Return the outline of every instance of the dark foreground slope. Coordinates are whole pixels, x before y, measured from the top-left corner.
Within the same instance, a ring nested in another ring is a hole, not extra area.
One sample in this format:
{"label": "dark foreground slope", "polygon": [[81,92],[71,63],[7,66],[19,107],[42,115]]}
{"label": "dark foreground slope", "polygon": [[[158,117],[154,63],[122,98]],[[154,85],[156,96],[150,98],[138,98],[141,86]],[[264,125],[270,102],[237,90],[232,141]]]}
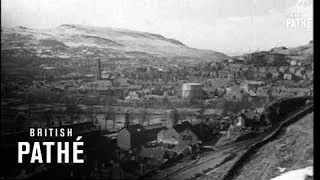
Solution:
{"label": "dark foreground slope", "polygon": [[236,179],[239,180],[268,180],[272,178],[281,174],[280,170],[286,172],[288,171],[302,168],[313,165],[313,112],[302,119],[295,123],[289,126],[282,134],[279,138],[274,141],[267,144],[260,149],[253,157],[241,170],[241,172]]}

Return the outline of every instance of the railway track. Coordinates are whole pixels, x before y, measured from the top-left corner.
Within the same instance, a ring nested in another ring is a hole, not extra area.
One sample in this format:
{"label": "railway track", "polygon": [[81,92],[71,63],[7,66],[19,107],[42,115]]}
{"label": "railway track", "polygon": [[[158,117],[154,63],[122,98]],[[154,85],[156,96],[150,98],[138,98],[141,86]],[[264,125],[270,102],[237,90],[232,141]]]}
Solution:
{"label": "railway track", "polygon": [[[201,158],[200,157],[193,162],[189,164],[168,173],[162,177],[156,179],[168,179],[180,173],[204,164],[208,162],[213,161],[229,154],[231,155],[236,152],[242,149],[244,150],[247,149],[238,159],[234,164],[227,172],[223,179],[224,180],[231,180],[236,174],[241,167],[244,161],[252,155],[257,149],[273,139],[280,133],[281,129],[295,122],[313,111],[313,104],[301,108],[301,109],[293,113],[283,121],[276,126],[274,126],[261,133],[258,137],[226,145],[216,149],[214,153],[212,154],[213,158],[210,158],[200,162]],[[220,153],[222,156],[213,156]],[[215,166],[210,168],[214,168],[220,165]]]}
{"label": "railway track", "polygon": [[[222,156],[225,156],[225,154],[229,153],[231,154],[240,149],[243,149],[247,147],[257,141],[263,139],[263,138],[265,135],[266,134],[261,134],[261,135],[255,138],[242,141],[231,144],[226,145],[214,150],[213,155],[218,154],[218,153],[223,154]],[[178,174],[191,168],[193,168],[214,160],[221,158],[221,156],[216,156],[212,157],[212,158],[201,161],[200,162],[201,158],[200,155],[199,155],[196,160],[192,161],[192,162],[185,166],[183,166],[177,169],[172,171],[161,177],[155,179],[162,179],[160,180],[167,179]]]}
{"label": "railway track", "polygon": [[160,178],[161,179],[165,179],[169,177],[167,176],[172,176],[174,174],[182,171],[187,168],[188,168],[193,165],[197,162],[199,161],[200,157],[200,155],[198,155],[196,160],[193,161],[186,166],[181,167],[176,170],[172,171],[173,172],[167,173],[168,174],[164,177]]}
{"label": "railway track", "polygon": [[197,167],[209,162],[212,161],[216,160],[224,156],[228,156],[226,155],[229,154],[231,155],[237,151],[241,150],[239,149],[244,149],[258,140],[255,137],[255,139],[246,140],[246,141],[235,144],[227,145],[226,147],[222,147],[222,148],[216,151],[215,151],[213,155],[216,154],[220,153],[222,155],[220,156],[215,156],[209,159],[203,160],[205,161],[199,161],[201,160],[200,158],[196,160],[196,161],[189,164],[180,168],[177,170],[172,171],[166,174],[168,175],[159,179],[166,179],[170,177],[174,176],[184,171],[186,171],[189,169]]}

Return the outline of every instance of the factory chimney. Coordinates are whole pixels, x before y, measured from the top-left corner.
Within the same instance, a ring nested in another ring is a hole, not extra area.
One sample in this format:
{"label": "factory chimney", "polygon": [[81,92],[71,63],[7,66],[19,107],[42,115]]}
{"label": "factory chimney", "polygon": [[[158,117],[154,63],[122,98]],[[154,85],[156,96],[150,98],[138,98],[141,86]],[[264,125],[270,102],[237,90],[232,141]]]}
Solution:
{"label": "factory chimney", "polygon": [[125,119],[124,126],[127,128],[131,125],[130,120],[129,110],[127,110],[125,114]]}
{"label": "factory chimney", "polygon": [[97,75],[96,73],[96,80],[101,80],[101,64],[100,59],[97,59],[96,62],[97,67],[95,68],[97,68],[96,71]]}

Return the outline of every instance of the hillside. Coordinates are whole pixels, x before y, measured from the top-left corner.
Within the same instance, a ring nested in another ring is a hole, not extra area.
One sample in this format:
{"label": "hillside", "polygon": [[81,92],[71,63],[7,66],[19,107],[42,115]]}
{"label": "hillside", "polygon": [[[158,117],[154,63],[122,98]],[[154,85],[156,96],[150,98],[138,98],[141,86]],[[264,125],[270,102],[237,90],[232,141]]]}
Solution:
{"label": "hillside", "polygon": [[138,66],[152,66],[185,65],[209,61],[226,60],[227,56],[221,53],[209,50],[200,50],[189,47],[177,40],[164,37],[163,35],[106,27],[95,27],[79,25],[70,25],[66,24],[50,29],[32,29],[24,27],[6,28],[1,28],[1,55],[2,79],[22,80],[22,82],[29,81],[35,78],[43,78],[47,76],[52,76],[56,78],[75,78],[95,74],[96,66],[94,59],[100,59],[104,67],[119,67],[118,71],[125,71],[123,68],[132,69]]}
{"label": "hillside", "polygon": [[271,49],[271,51],[276,53],[288,55],[293,56],[298,56],[298,55],[302,56],[306,56],[313,55],[313,50],[314,52],[313,45],[313,41],[310,41],[309,44],[296,47],[286,48],[285,47],[279,48],[275,48]]}
{"label": "hillside", "polygon": [[249,64],[257,66],[287,66],[289,65],[291,60],[295,60],[303,65],[309,65],[313,63],[313,53],[314,55],[313,41],[310,41],[308,44],[295,47],[283,47],[285,46],[277,47],[273,48],[268,51],[260,51],[233,57],[235,59],[241,59],[245,60],[246,63]]}
{"label": "hillside", "polygon": [[188,47],[178,40],[167,38],[161,35],[115,28],[105,27],[95,27],[79,25],[70,25],[66,24],[55,28],[47,29],[31,29],[23,27],[9,28],[2,28],[1,39],[1,51],[20,50],[24,48],[25,52],[33,53],[40,57],[51,57],[77,59],[98,58],[105,59],[111,58],[120,59],[152,58],[162,58],[168,60],[180,60],[184,61],[193,60],[211,61],[224,59],[228,56],[218,52],[206,50],[200,50]]}
{"label": "hillside", "polygon": [[308,166],[313,166],[313,151],[314,153],[313,144],[313,112],[302,119],[295,123],[289,126],[286,130],[279,138],[274,141],[267,144],[258,151],[253,157],[241,170],[241,172],[237,178],[234,179],[241,180],[251,179],[254,180],[268,180],[281,174],[288,171],[307,167]]}

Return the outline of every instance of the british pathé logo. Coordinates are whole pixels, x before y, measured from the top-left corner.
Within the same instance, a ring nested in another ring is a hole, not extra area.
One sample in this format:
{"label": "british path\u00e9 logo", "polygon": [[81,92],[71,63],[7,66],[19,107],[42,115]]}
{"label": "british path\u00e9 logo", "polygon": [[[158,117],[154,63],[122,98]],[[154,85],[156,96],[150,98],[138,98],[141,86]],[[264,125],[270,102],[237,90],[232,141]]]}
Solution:
{"label": "british path\u00e9 logo", "polygon": [[290,13],[289,11],[289,16],[290,17],[286,18],[286,24],[287,28],[312,28],[312,17],[307,15],[305,11],[306,10],[305,6],[306,4],[306,0],[297,0],[296,4],[292,7]]}
{"label": "british path\u00e9 logo", "polygon": [[[77,136],[76,140],[72,142],[46,142],[48,141],[40,142],[18,142],[18,163],[23,163],[24,159],[32,163],[84,163],[84,159],[78,157],[83,154],[83,150],[81,148],[85,144],[81,140],[82,136]],[[48,137],[53,138],[51,137],[59,138],[72,137],[72,128],[29,128],[30,137],[35,138],[44,138]],[[52,157],[56,157],[58,158],[52,161]],[[52,155],[52,152],[55,152],[55,155]]]}

